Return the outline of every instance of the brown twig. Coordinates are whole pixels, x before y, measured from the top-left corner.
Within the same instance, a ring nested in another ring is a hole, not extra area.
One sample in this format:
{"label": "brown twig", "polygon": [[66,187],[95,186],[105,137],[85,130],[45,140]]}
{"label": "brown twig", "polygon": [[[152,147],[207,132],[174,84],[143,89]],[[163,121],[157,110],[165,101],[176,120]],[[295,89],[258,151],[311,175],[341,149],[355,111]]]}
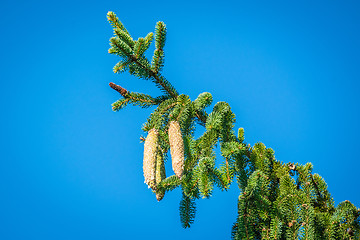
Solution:
{"label": "brown twig", "polygon": [[126,97],[128,92],[126,89],[120,86],[115,84],[112,82],[110,82],[109,85],[110,87],[118,92],[124,97]]}
{"label": "brown twig", "polygon": [[230,182],[229,168],[229,163],[227,157],[226,159],[226,165],[227,177],[229,184]]}
{"label": "brown twig", "polygon": [[310,174],[311,178],[311,180],[315,188],[317,194],[320,199],[322,199],[322,196],[318,188],[317,184],[314,179],[313,176],[313,174]]}
{"label": "brown twig", "polygon": [[130,92],[124,88],[111,82],[110,81],[109,86],[118,92],[125,98],[129,98],[135,101],[148,102],[154,104],[156,104],[156,102],[150,99],[137,98],[130,95]]}

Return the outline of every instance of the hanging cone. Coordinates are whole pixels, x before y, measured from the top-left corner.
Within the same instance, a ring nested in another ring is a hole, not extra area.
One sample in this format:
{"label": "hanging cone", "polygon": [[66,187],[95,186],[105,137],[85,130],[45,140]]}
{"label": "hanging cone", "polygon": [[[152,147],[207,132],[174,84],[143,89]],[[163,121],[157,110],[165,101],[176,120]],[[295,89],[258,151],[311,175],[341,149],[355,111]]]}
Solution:
{"label": "hanging cone", "polygon": [[[156,157],[156,185],[158,186],[162,180],[166,178],[166,175],[164,161],[162,152],[159,146]],[[163,198],[165,194],[165,192],[163,189],[159,189],[157,186],[156,193],[156,199],[160,202]]]}
{"label": "hanging cone", "polygon": [[182,136],[179,122],[177,121],[170,121],[169,128],[168,132],[170,145],[170,149],[172,160],[172,166],[173,170],[180,179],[183,173],[184,165],[184,145]]}
{"label": "hanging cone", "polygon": [[144,149],[143,170],[144,174],[145,182],[149,187],[150,188],[155,189],[156,185],[155,172],[156,166],[156,160],[158,140],[158,132],[156,129],[152,129],[148,132],[148,136],[145,140]]}

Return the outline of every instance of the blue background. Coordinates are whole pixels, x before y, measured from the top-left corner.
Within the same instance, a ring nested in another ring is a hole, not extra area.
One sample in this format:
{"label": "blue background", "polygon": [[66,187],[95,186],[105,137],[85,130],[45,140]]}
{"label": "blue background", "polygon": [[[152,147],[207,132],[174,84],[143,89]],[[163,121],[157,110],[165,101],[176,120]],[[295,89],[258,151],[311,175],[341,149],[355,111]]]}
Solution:
{"label": "blue background", "polygon": [[236,127],[244,127],[247,142],[253,144],[260,141],[275,150],[277,159],[285,162],[314,163],[314,170],[325,178],[336,203],[347,199],[360,207],[359,173],[360,97],[359,46],[360,8],[356,1],[241,1],[77,1],[4,1],[0,3],[1,52],[0,57],[1,80],[0,159],[0,239],[226,239],[230,239],[230,230],[236,216],[236,203],[239,192],[235,185],[227,192],[215,191],[211,200],[199,200],[196,221],[190,229],[181,229],[178,210],[181,192],[177,190],[170,193],[159,204],[143,182],[142,169],[143,145],[139,143],[142,125],[152,110],[130,107],[118,113],[111,112],[111,104],[120,96],[107,85],[112,81],[132,91],[159,94],[153,84],[132,77],[127,74],[116,75],[111,70],[119,59],[107,53],[112,30],[106,19],[106,13],[111,10],[118,15],[134,38],[144,36],[154,28],[156,21],[163,20],[168,27],[165,74],[180,92],[188,94],[193,100],[201,92],[208,91],[212,93],[215,101],[228,101],[237,117]]}

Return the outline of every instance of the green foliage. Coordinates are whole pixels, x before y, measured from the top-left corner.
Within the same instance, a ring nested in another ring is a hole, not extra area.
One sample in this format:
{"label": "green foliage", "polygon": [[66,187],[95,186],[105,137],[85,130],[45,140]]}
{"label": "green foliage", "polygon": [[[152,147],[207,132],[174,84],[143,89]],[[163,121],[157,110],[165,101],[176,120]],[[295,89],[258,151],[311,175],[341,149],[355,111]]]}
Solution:
{"label": "green foliage", "polygon": [[[227,102],[217,102],[209,114],[205,111],[212,103],[212,95],[206,92],[201,93],[193,102],[188,95],[178,93],[162,74],[164,63],[164,50],[166,38],[166,25],[162,22],[156,23],[155,36],[151,32],[144,38],[133,39],[114,13],[108,12],[108,19],[113,27],[115,36],[110,39],[109,53],[118,55],[122,58],[114,67],[114,73],[127,72],[141,79],[152,81],[165,94],[155,97],[142,93],[130,92],[114,84],[109,85],[123,96],[112,105],[115,112],[130,104],[144,108],[155,107],[142,129],[146,132],[154,128],[159,132],[159,152],[156,166],[157,170],[155,192],[159,201],[168,192],[181,187],[182,195],[179,208],[182,227],[187,228],[194,222],[196,207],[195,201],[200,198],[210,198],[215,187],[225,191],[235,179],[240,191],[238,202],[238,215],[232,228],[231,239],[360,239],[360,210],[347,200],[335,207],[333,198],[327,189],[327,185],[320,175],[312,173],[313,167],[310,162],[304,165],[291,163],[285,164],[276,160],[274,151],[259,142],[251,146],[245,142],[244,129],[239,127],[236,137],[234,130],[235,116]],[[184,172],[181,178],[175,175],[165,178],[164,162],[168,157],[169,148],[168,127],[170,121],[179,121],[184,145]],[[144,55],[155,38],[155,50],[151,62]],[[198,125],[203,127],[203,134],[195,139],[195,130]],[[217,166],[216,147],[220,147],[221,163]]]}
{"label": "green foliage", "polygon": [[119,100],[112,104],[113,108],[113,111],[118,111],[125,107],[129,103],[135,106],[140,106],[144,108],[147,108],[157,104],[160,101],[146,94],[140,93],[131,92],[127,92],[124,97],[124,98]]}
{"label": "green foliage", "polygon": [[211,94],[207,92],[203,92],[205,93],[201,93],[194,101],[194,108],[199,111],[200,111],[207,107],[211,104],[213,99]]}
{"label": "green foliage", "polygon": [[165,192],[174,190],[176,188],[181,184],[180,179],[175,175],[173,175],[161,181],[159,185],[159,188],[162,188]]}
{"label": "green foliage", "polygon": [[196,210],[196,205],[194,199],[183,194],[179,209],[180,213],[180,217],[181,223],[184,228],[188,228],[194,221]]}
{"label": "green foliage", "polygon": [[[149,33],[145,38],[140,38],[136,41],[134,41],[121,22],[113,12],[108,12],[108,19],[114,29],[115,36],[110,39],[110,45],[111,47],[108,52],[119,56],[123,59],[115,66],[114,71],[117,72],[128,71],[130,74],[142,79],[150,80],[166,94],[172,97],[176,97],[178,94],[175,88],[161,74],[161,68],[163,64],[163,53],[156,53],[159,55],[158,64],[154,68],[154,60],[152,65],[144,55],[145,51],[149,48],[153,38],[153,34]],[[155,37],[155,43],[157,51],[163,51],[166,38],[166,28],[164,23],[158,22],[156,26]]]}

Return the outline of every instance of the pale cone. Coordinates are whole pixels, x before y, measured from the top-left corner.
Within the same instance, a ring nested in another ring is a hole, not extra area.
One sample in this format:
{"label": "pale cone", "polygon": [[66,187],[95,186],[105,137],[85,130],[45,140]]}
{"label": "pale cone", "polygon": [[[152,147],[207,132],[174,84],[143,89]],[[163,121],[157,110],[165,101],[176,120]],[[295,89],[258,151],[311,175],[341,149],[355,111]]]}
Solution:
{"label": "pale cone", "polygon": [[170,151],[172,159],[172,166],[173,170],[177,176],[177,177],[181,178],[183,173],[184,167],[184,145],[181,131],[179,122],[177,121],[171,121],[170,120],[168,133],[170,146]]}
{"label": "pale cone", "polygon": [[143,170],[144,174],[145,182],[149,187],[150,188],[155,189],[156,185],[156,172],[155,174],[156,166],[156,157],[157,153],[158,137],[158,132],[156,129],[152,129],[148,132],[148,136],[145,140],[144,149]]}

